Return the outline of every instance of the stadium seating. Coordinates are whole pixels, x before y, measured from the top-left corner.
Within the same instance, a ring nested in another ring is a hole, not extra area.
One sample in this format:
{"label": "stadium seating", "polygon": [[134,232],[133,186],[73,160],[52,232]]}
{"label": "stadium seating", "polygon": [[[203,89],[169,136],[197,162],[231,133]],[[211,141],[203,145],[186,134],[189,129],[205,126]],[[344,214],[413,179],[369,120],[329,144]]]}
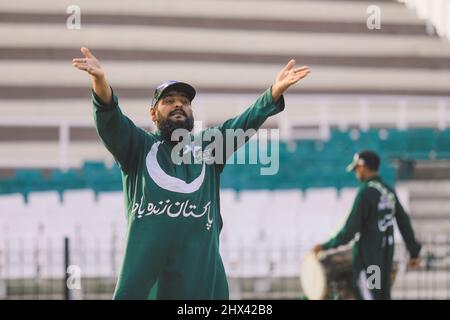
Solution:
{"label": "stadium seating", "polygon": [[[0,1],[0,67],[3,71],[0,75],[0,300],[2,296],[2,284],[13,287],[11,279],[31,279],[31,292],[39,294],[42,290],[36,285],[46,278],[63,277],[63,237],[69,236],[71,245],[71,263],[82,267],[83,277],[101,277],[115,280],[120,266],[126,234],[120,169],[99,139],[93,121],[88,77],[70,66],[71,59],[80,56],[79,48],[86,45],[101,60],[124,112],[136,125],[148,130],[155,129],[147,113],[153,88],[168,77],[192,83],[199,92],[193,104],[195,119],[205,127],[216,125],[240,113],[271,83],[282,65],[293,57],[299,65],[310,65],[313,74],[285,94],[286,110],[264,122],[264,128],[280,128],[279,169],[276,175],[261,175],[262,164],[228,165],[221,176],[221,210],[224,222],[220,249],[230,282],[231,298],[265,298],[241,295],[250,282],[232,283],[238,277],[263,277],[254,285],[256,293],[270,290],[272,276],[280,276],[290,283],[277,298],[298,298],[298,291],[289,296],[290,284],[297,283],[300,259],[316,243],[324,240],[337,228],[352,204],[358,185],[353,173],[346,173],[345,168],[355,152],[364,149],[376,150],[382,158],[381,176],[396,188],[406,209],[410,208],[416,231],[449,233],[448,207],[449,182],[398,181],[410,178],[412,166],[437,167],[450,159],[450,95],[450,43],[433,34],[433,28],[413,11],[393,0],[375,1],[382,13],[382,29],[367,29],[367,8],[375,4],[367,0],[305,1],[259,1],[257,11],[254,1],[154,0],[150,2],[109,0],[107,7],[99,1],[78,0],[76,4],[81,10],[81,29],[68,28],[70,0]],[[413,286],[401,289],[410,298],[422,297],[423,290],[416,290],[420,274],[412,274]],[[427,279],[435,290],[443,289],[447,275]],[[29,298],[24,290],[15,288],[7,298]]]}
{"label": "stadium seating", "polygon": [[[278,163],[279,167],[278,173],[274,175],[260,175],[260,169],[268,165],[254,164],[249,164],[249,150],[255,147],[247,143],[245,147],[246,164],[240,165],[227,165],[221,177],[221,186],[226,189],[243,190],[278,190],[299,189],[305,191],[312,188],[320,188],[333,187],[339,190],[346,187],[357,187],[357,182],[353,175],[345,172],[346,165],[351,161],[353,153],[363,149],[371,149],[378,152],[382,160],[380,172],[383,178],[391,184],[395,184],[396,180],[408,178],[408,172],[395,166],[393,160],[410,161],[423,161],[437,159],[450,159],[450,129],[438,131],[433,128],[414,128],[406,130],[388,129],[372,129],[365,131],[350,130],[344,131],[332,130],[329,140],[299,140],[288,142],[280,142]],[[0,178],[0,193],[22,193],[25,198],[32,191],[54,190],[59,192],[61,199],[65,190],[74,190],[84,188],[89,188],[97,194],[101,192],[122,190],[120,170],[117,164],[109,168],[101,161],[85,161],[81,168],[74,168],[64,171],[53,169],[46,177],[39,169],[16,169],[14,176]]]}
{"label": "stadium seating", "polygon": [[450,129],[448,129],[441,131],[438,135],[436,141],[436,148],[437,158],[442,159],[449,159],[450,157]]}

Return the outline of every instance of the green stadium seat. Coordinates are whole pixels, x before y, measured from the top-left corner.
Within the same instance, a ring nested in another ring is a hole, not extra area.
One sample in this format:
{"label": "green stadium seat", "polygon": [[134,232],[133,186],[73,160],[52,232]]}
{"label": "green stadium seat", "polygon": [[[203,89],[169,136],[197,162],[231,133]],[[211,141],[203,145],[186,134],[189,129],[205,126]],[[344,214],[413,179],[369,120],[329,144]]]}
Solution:
{"label": "green stadium seat", "polygon": [[441,131],[437,134],[436,141],[436,148],[437,158],[440,159],[450,159],[450,129],[446,129],[442,131]]}
{"label": "green stadium seat", "polygon": [[351,132],[349,131],[332,130],[330,135],[330,139],[324,143],[324,151],[333,152],[346,152],[353,153],[354,145],[354,141],[351,136]]}
{"label": "green stadium seat", "polygon": [[83,172],[87,173],[96,172],[106,172],[106,170],[107,170],[104,162],[100,161],[86,161],[85,163],[84,161],[82,168]]}
{"label": "green stadium seat", "polygon": [[382,166],[380,171],[380,175],[383,180],[388,184],[391,186],[394,186],[396,182],[397,179],[396,174],[396,170],[394,167],[390,166]]}
{"label": "green stadium seat", "polygon": [[120,185],[118,186],[111,182],[111,176],[108,170],[103,162],[93,161],[88,161],[83,164],[83,173],[86,181],[86,185],[94,191],[96,195],[103,191],[110,191],[118,189]]}
{"label": "green stadium seat", "polygon": [[355,142],[355,146],[356,152],[358,152],[364,150],[371,150],[376,152],[380,152],[380,141],[379,130],[377,129],[370,129],[366,131],[361,131],[360,130],[358,139]]}
{"label": "green stadium seat", "polygon": [[423,160],[430,159],[436,147],[436,131],[431,128],[417,128],[408,130],[407,151],[407,158],[414,160]]}
{"label": "green stadium seat", "polygon": [[386,156],[390,158],[403,158],[407,156],[408,131],[404,130],[400,131],[396,129],[387,129],[387,139],[380,139],[380,151]]}
{"label": "green stadium seat", "polygon": [[6,194],[20,192],[20,187],[14,178],[4,178],[0,180],[0,194]]}
{"label": "green stadium seat", "polygon": [[81,189],[86,188],[86,184],[84,176],[80,174],[76,169],[70,169],[66,171],[63,171],[56,169],[50,172],[49,182],[50,180],[51,189],[56,190],[59,194],[61,200],[64,192],[66,190]]}
{"label": "green stadium seat", "polygon": [[[429,152],[433,150],[437,151],[438,158],[450,157],[450,130],[445,130],[437,134],[433,129],[424,129],[401,131],[394,129],[387,130],[386,138],[382,139],[378,129],[357,132],[356,136],[350,136],[356,131],[346,131],[332,130],[331,137],[328,141],[313,140],[298,140],[287,143],[279,141],[279,170],[277,174],[263,176],[260,171],[264,166],[260,164],[249,164],[249,150],[255,147],[247,144],[240,148],[245,148],[247,163],[242,165],[226,165],[221,176],[220,188],[231,189],[238,191],[248,189],[301,189],[305,191],[311,188],[334,187],[339,190],[345,187],[357,187],[359,184],[353,173],[346,173],[345,168],[352,161],[353,153],[366,149],[374,150],[380,154],[382,161],[381,175],[391,184],[395,184],[397,177],[396,168],[389,162],[393,159],[408,161],[408,157],[416,159],[428,159]],[[73,169],[63,172],[59,170],[52,170],[48,179],[44,178],[40,170],[17,170],[14,179],[1,179],[0,193],[11,193],[19,190],[25,196],[30,192],[36,190],[56,190],[62,195],[65,190],[70,189],[90,188],[97,194],[105,191],[118,191],[122,189],[122,181],[120,167],[116,164],[111,168],[107,168],[104,162],[96,161],[86,161],[83,165],[81,171]],[[408,178],[400,172],[399,178]]]}
{"label": "green stadium seat", "polygon": [[38,191],[49,190],[50,185],[48,181],[44,177],[41,170],[35,169],[18,169],[15,173],[15,178],[17,185],[17,187],[24,196],[26,201],[29,193],[33,191]]}

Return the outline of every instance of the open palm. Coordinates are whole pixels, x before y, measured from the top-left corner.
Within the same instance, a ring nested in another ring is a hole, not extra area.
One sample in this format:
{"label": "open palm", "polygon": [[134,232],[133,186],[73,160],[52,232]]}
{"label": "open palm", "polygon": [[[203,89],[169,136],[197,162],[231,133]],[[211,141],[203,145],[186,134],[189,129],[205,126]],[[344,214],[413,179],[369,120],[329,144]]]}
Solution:
{"label": "open palm", "polygon": [[278,74],[274,83],[272,87],[272,97],[276,102],[282,94],[283,95],[286,90],[291,86],[307,76],[311,72],[308,66],[304,66],[297,68],[294,67],[296,62],[293,58],[287,64]]}
{"label": "open palm", "polygon": [[104,72],[100,64],[98,59],[93,55],[92,54],[88,48],[82,47],[84,48],[81,48],[82,55],[83,53],[84,58],[76,58],[72,60],[72,62],[73,66],[81,70],[85,71],[89,74],[95,78],[103,78],[104,76]]}
{"label": "open palm", "polygon": [[303,66],[298,68],[294,68],[296,61],[293,59],[288,62],[288,63],[279,73],[276,78],[276,82],[275,83],[279,85],[282,89],[286,90],[290,86],[296,83],[300,80],[306,77],[310,72],[309,67]]}

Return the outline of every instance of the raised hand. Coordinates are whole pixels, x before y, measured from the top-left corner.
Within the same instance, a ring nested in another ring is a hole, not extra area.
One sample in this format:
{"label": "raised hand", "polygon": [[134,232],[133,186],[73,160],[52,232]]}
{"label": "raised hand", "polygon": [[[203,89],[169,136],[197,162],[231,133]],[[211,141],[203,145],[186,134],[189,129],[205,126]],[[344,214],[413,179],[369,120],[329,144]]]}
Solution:
{"label": "raised hand", "polygon": [[111,101],[112,96],[112,92],[110,87],[106,79],[105,74],[102,68],[98,59],[92,54],[88,48],[82,47],[81,51],[84,57],[85,58],[76,58],[72,60],[72,65],[77,68],[86,72],[91,75],[92,79],[92,87],[94,91],[101,99],[104,103],[109,104]]}
{"label": "raised hand", "polygon": [[82,55],[83,53],[84,58],[76,58],[72,60],[72,65],[77,68],[86,72],[95,78],[103,78],[105,74],[102,68],[98,59],[93,55],[92,54],[88,48],[83,47],[84,48],[81,48]]}
{"label": "raised hand", "polygon": [[278,74],[276,78],[275,82],[272,87],[272,96],[274,101],[277,101],[286,90],[291,86],[307,76],[311,72],[308,66],[303,66],[298,68],[294,68],[296,61],[292,58],[287,64]]}

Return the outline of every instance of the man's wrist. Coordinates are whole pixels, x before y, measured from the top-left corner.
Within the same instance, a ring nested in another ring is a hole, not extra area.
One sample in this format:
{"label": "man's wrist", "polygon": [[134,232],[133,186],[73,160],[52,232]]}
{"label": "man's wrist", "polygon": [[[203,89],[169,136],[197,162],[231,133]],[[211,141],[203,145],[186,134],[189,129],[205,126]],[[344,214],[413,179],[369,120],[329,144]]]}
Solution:
{"label": "man's wrist", "polygon": [[100,76],[96,76],[92,75],[92,82],[93,86],[100,87],[104,86],[108,86],[105,75]]}
{"label": "man's wrist", "polygon": [[284,90],[281,89],[277,83],[276,83],[272,85],[272,98],[274,102],[277,102],[278,100],[282,95],[284,91]]}
{"label": "man's wrist", "polygon": [[98,97],[102,100],[104,104],[108,105],[111,103],[112,97],[112,91],[105,77],[101,76],[102,77],[93,77],[92,80],[92,88]]}
{"label": "man's wrist", "polygon": [[103,109],[112,109],[116,107],[117,105],[117,99],[114,95],[113,90],[110,86],[110,96],[109,100],[108,97],[100,95],[93,89],[92,90],[92,94],[94,102],[94,104]]}

